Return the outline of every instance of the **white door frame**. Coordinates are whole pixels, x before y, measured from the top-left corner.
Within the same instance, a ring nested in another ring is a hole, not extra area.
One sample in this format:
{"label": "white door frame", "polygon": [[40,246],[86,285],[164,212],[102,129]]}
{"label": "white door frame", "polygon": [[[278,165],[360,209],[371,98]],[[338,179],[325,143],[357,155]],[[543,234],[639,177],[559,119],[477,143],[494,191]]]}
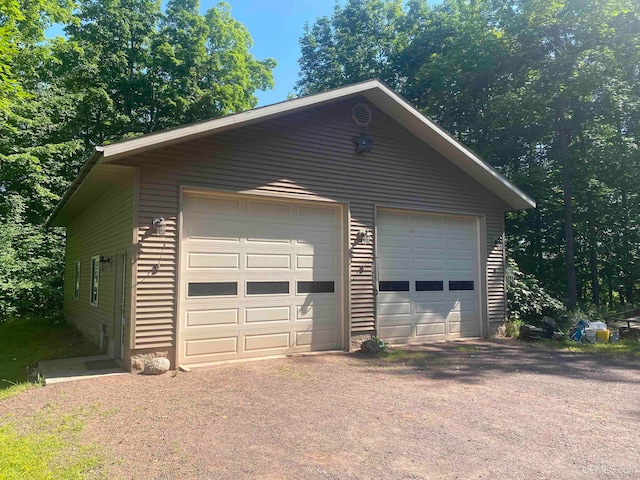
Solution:
{"label": "white door frame", "polygon": [[127,270],[127,250],[115,254],[115,260],[114,303],[114,358],[124,360],[126,324],[126,313],[127,290],[126,286]]}

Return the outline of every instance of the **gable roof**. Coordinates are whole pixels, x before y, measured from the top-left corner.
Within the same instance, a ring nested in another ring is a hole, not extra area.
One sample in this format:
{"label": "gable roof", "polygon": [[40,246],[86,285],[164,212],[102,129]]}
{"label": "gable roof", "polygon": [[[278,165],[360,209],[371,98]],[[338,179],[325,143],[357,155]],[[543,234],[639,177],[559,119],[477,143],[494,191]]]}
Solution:
{"label": "gable roof", "polygon": [[107,164],[111,161],[143,152],[240,127],[286,115],[293,112],[311,108],[356,96],[363,96],[390,117],[417,137],[429,145],[462,170],[468,174],[514,209],[524,209],[536,207],[535,201],[485,162],[478,156],[448,133],[413,107],[403,98],[379,80],[375,79],[320,93],[302,97],[222,117],[173,128],[114,143],[106,146],[96,146],[92,155],[82,168],[49,218],[47,225],[55,225],[57,216],[76,192],[84,180],[97,165]]}

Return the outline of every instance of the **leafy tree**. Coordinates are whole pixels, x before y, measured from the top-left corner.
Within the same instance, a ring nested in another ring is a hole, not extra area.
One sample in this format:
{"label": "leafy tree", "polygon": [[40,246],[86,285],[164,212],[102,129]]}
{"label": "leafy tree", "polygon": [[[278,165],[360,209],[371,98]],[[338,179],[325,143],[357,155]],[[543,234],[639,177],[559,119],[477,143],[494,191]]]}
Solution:
{"label": "leafy tree", "polygon": [[208,10],[205,16],[208,32],[206,44],[207,60],[203,83],[206,95],[200,103],[200,113],[193,113],[200,118],[209,110],[217,115],[226,114],[256,107],[257,99],[254,95],[255,90],[266,90],[274,87],[272,71],[276,66],[275,59],[256,60],[249,52],[253,41],[246,27],[232,18],[229,5],[223,2]]}
{"label": "leafy tree", "polygon": [[259,61],[248,52],[252,45],[252,40],[246,27],[232,18],[229,5],[221,3],[210,9],[202,17],[198,12],[198,2],[190,0],[171,0],[167,6],[167,11],[160,23],[160,30],[152,42],[151,81],[153,97],[150,103],[152,107],[148,127],[149,131],[218,116],[255,107],[258,99],[253,95],[256,89],[265,90],[273,86],[272,70],[276,65],[273,59]]}
{"label": "leafy tree", "polygon": [[70,9],[72,4],[71,0],[1,0],[0,5],[0,60],[0,110],[6,111],[11,108],[11,102],[25,97],[26,92],[22,89],[21,80],[16,64],[22,56],[34,50],[42,50],[40,44],[44,39],[44,31],[53,23],[67,21],[70,17]]}
{"label": "leafy tree", "polygon": [[60,125],[64,123],[71,104],[66,94],[48,83],[49,78],[44,66],[52,61],[49,49],[43,41],[45,28],[53,22],[70,19],[69,4],[64,2],[42,1],[30,2],[8,1],[0,4],[0,103],[0,212],[0,321],[20,313],[39,312],[55,314],[60,303],[62,239],[59,231],[48,232],[41,227],[43,216],[51,209],[65,183],[69,172],[65,171],[64,159],[78,149],[78,145],[60,136]]}
{"label": "leafy tree", "polygon": [[[297,85],[298,92],[304,94],[315,93],[340,86],[374,78],[381,78],[397,89],[404,79],[395,69],[395,57],[407,41],[408,25],[405,21],[407,13],[402,9],[402,0],[348,0],[344,7],[337,4],[331,19],[324,17],[317,19],[312,26],[305,25],[304,35],[300,40],[302,56],[300,60],[300,79]],[[420,6],[427,3],[413,0],[410,5],[412,14],[417,15]]]}
{"label": "leafy tree", "polygon": [[77,14],[78,21],[67,25],[64,29],[68,36],[68,41],[56,43],[54,52],[60,61],[58,72],[66,88],[79,94],[75,118],[69,126],[71,136],[75,130],[88,147],[132,134],[144,132],[147,119],[140,111],[148,102],[149,90],[145,70],[149,64],[149,50],[151,39],[161,14],[160,0],[84,0],[79,3]]}
{"label": "leafy tree", "polygon": [[[592,145],[587,132],[600,136],[612,128],[622,129],[622,125],[616,125],[617,104],[616,97],[630,87],[623,85],[630,72],[626,72],[628,57],[625,47],[631,47],[638,39],[638,32],[634,33],[632,25],[637,23],[639,10],[636,2],[621,0],[586,2],[579,0],[567,0],[563,2],[539,2],[529,0],[510,2],[509,7],[497,12],[507,34],[513,40],[519,55],[529,60],[517,71],[523,81],[519,97],[528,99],[531,109],[523,113],[522,120],[526,123],[535,123],[543,127],[547,135],[538,137],[538,144],[544,148],[552,164],[559,172],[563,206],[564,242],[568,308],[573,309],[578,301],[578,286],[576,268],[576,227],[574,223],[577,184],[592,158],[583,154]],[[613,153],[610,149],[605,155]]]}
{"label": "leafy tree", "polygon": [[[255,90],[271,88],[274,60],[257,60],[248,52],[252,41],[246,28],[232,18],[228,4],[220,4],[201,15],[196,0],[170,0],[164,13],[158,0],[80,0],[73,16],[66,0],[5,0],[0,2],[0,171],[0,319],[21,315],[56,313],[61,305],[64,233],[58,229],[45,229],[42,225],[94,145],[197,120],[205,119],[256,106]],[[44,30],[53,22],[64,22],[68,37],[45,41]]]}

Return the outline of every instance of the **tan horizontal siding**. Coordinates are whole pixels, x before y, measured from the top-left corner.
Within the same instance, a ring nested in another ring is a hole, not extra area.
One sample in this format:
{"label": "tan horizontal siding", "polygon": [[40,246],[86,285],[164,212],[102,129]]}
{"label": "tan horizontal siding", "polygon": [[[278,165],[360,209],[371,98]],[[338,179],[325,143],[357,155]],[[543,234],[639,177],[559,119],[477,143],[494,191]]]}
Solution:
{"label": "tan horizontal siding", "polygon": [[[64,308],[65,318],[73,323],[87,335],[97,341],[102,324],[106,326],[108,339],[112,341],[116,338],[115,319],[119,306],[115,306],[116,278],[116,255],[127,252],[126,281],[127,292],[131,292],[131,275],[133,212],[133,172],[122,175],[120,183],[114,185],[68,225],[65,263]],[[98,306],[90,306],[90,292],[91,258],[96,255],[102,255],[111,260],[101,267],[99,283]],[[76,260],[81,262],[80,289],[80,299],[74,299],[74,273]],[[126,311],[130,310],[131,295],[127,294]]]}
{"label": "tan horizontal siding", "polygon": [[[489,322],[501,322],[504,318],[504,272],[501,248],[492,244],[502,233],[505,204],[471,178],[375,108],[371,125],[365,129],[355,126],[351,118],[351,106],[358,100],[351,100],[302,112],[238,129],[141,154],[120,162],[141,165],[138,224],[139,230],[138,287],[136,348],[175,346],[177,237],[180,185],[231,192],[293,196],[300,199],[325,200],[348,203],[351,220],[350,231],[351,331],[360,333],[373,332],[375,327],[375,301],[372,280],[373,245],[355,245],[359,229],[374,229],[375,205],[391,205],[428,210],[461,212],[483,216],[486,220],[486,272]],[[371,153],[356,154],[353,140],[364,129],[374,142]],[[162,238],[147,234],[153,218],[161,215],[167,220],[167,235]],[[157,262],[160,268],[154,274],[152,269]]]}
{"label": "tan horizontal siding", "polygon": [[[177,186],[164,192],[156,185],[147,182],[145,175],[141,175],[138,202],[138,243],[136,317],[134,340],[134,349],[170,347],[175,345],[176,291],[177,216],[178,206]],[[162,236],[154,236],[152,225],[153,219],[163,216],[166,220],[166,234]],[[157,270],[153,267],[158,266]]]}

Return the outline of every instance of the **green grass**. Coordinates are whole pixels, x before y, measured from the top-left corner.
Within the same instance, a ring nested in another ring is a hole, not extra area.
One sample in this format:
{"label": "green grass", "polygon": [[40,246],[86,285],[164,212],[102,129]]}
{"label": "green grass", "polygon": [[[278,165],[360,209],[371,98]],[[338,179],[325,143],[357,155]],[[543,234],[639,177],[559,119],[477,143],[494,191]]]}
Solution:
{"label": "green grass", "polygon": [[11,425],[0,426],[0,475],[3,480],[14,480],[28,479],[33,480],[84,479],[91,472],[96,470],[102,464],[102,460],[88,448],[78,447],[57,433],[29,433],[21,434]]}
{"label": "green grass", "polygon": [[75,327],[62,322],[56,325],[50,320],[16,320],[5,322],[0,322],[0,400],[12,393],[17,393],[25,389],[21,384],[27,382],[27,367],[35,368],[39,360],[44,360],[96,354],[98,350],[94,344],[86,341]]}
{"label": "green grass", "polygon": [[478,347],[470,346],[459,346],[458,348],[457,346],[457,351],[463,353],[476,353],[480,350],[479,349]]}
{"label": "green grass", "polygon": [[[95,446],[83,444],[80,433],[85,429],[84,420],[96,414],[95,407],[70,412],[61,407],[49,403],[27,418],[15,416],[9,411],[0,416],[0,480],[30,479],[35,480],[70,480],[90,478],[99,478],[104,460],[102,455],[98,454]],[[36,368],[37,361],[88,355],[97,353],[97,347],[83,338],[79,331],[69,324],[40,320],[15,320],[8,322],[0,322],[0,401],[33,387],[27,380],[27,367]]]}
{"label": "green grass", "polygon": [[[19,383],[14,385],[12,384],[7,388],[0,388],[0,401],[11,396],[16,395],[34,386],[34,384],[28,383]],[[6,384],[8,382],[2,382]]]}
{"label": "green grass", "polygon": [[560,340],[539,340],[530,344],[537,348],[546,348],[559,349],[572,352],[578,352],[606,354],[613,355],[625,355],[640,356],[640,340],[636,339],[622,340],[615,343],[600,343],[592,344],[575,342],[569,339],[564,339]]}
{"label": "green grass", "polygon": [[6,423],[0,425],[0,476],[3,480],[24,479],[41,480],[58,479],[67,480],[84,479],[90,477],[99,477],[104,460],[98,453],[95,445],[86,445],[81,442],[80,434],[85,428],[84,419],[92,413],[83,409],[72,412],[61,412],[58,408],[48,405],[28,419],[23,418],[10,420],[6,417]]}

